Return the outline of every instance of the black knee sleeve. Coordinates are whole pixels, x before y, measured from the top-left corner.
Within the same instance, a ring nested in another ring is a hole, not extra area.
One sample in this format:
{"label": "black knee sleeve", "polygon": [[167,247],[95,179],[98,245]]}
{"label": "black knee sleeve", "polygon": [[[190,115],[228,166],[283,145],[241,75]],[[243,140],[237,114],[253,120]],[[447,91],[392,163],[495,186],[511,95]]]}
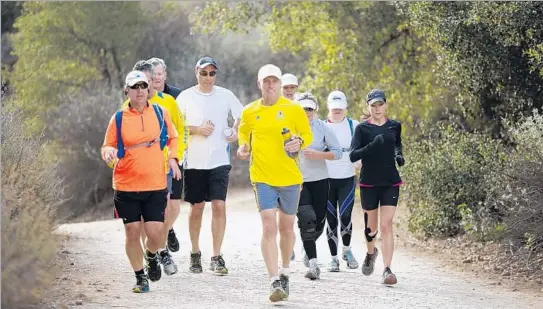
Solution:
{"label": "black knee sleeve", "polygon": [[316,239],[316,230],[317,224],[316,219],[316,215],[312,206],[310,205],[300,205],[298,209],[297,218],[298,216],[298,224],[300,231],[302,241],[310,241]]}
{"label": "black knee sleeve", "polygon": [[376,230],[375,235],[371,235],[372,231],[371,230],[368,226],[368,215],[366,211],[364,214],[365,231],[364,229],[364,231],[366,239],[369,242],[373,241],[373,239],[377,236],[377,232]]}

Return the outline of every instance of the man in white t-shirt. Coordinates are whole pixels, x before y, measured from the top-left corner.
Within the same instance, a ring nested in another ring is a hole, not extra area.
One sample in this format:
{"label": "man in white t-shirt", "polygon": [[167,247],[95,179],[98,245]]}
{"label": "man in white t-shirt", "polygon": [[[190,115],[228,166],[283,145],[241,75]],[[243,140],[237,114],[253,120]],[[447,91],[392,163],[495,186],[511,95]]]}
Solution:
{"label": "man in white t-shirt", "polygon": [[[203,57],[196,63],[195,72],[198,84],[183,91],[177,98],[177,103],[186,120],[186,124],[190,131],[184,165],[184,183],[185,201],[191,204],[191,209],[189,215],[189,230],[192,247],[190,266],[189,270],[194,273],[202,273],[199,238],[204,207],[206,202],[211,202],[212,212],[213,253],[209,269],[218,275],[226,275],[228,271],[220,251],[224,237],[226,221],[225,204],[231,166],[230,161],[230,143],[237,140],[237,128],[243,106],[235,95],[229,90],[215,85],[216,75],[219,69],[215,60],[210,57]],[[228,118],[230,112],[235,121],[233,128],[228,128]]]}
{"label": "man in white t-shirt", "polygon": [[327,102],[327,106],[329,113],[326,122],[328,126],[335,134],[338,139],[343,155],[341,159],[337,160],[326,160],[330,180],[327,218],[328,226],[327,230],[328,242],[332,258],[328,268],[329,271],[335,272],[339,271],[338,244],[338,232],[340,232],[343,245],[343,252],[342,257],[347,263],[347,267],[351,269],[358,269],[358,263],[354,257],[351,250],[350,244],[352,232],[352,224],[351,215],[354,203],[356,179],[355,181],[356,169],[360,169],[359,161],[354,164],[348,159],[350,150],[351,140],[355,129],[359,122],[346,116],[347,102],[346,95],[342,92],[337,90],[332,92],[328,95]]}

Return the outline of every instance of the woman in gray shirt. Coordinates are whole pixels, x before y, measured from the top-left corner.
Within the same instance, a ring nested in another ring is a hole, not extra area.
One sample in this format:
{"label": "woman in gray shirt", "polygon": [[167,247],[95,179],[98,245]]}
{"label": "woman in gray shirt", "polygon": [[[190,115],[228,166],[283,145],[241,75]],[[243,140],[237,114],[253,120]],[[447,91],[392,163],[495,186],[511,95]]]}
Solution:
{"label": "woman in gray shirt", "polygon": [[339,160],[342,156],[342,152],[336,136],[325,124],[325,123],[316,117],[316,113],[318,106],[316,99],[309,93],[302,93],[296,97],[296,101],[303,107],[309,119],[311,128],[313,135],[313,143],[301,151],[299,158],[300,162],[300,167],[303,177],[303,185],[300,197],[297,217],[304,249],[304,263],[308,270],[305,277],[314,280],[320,278],[320,270],[317,262],[316,241],[323,232],[325,224],[329,187],[329,183],[327,166],[325,160]]}

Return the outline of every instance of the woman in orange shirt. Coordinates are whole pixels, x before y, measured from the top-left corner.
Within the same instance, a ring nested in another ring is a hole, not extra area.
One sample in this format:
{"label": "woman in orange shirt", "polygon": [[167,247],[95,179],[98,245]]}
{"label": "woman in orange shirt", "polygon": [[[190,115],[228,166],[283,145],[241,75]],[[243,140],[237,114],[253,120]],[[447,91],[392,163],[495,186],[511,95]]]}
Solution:
{"label": "woman in orange shirt", "polygon": [[[127,75],[125,83],[125,90],[130,101],[129,105],[121,109],[119,113],[112,116],[107,129],[101,153],[103,160],[110,164],[114,162],[113,180],[114,198],[114,211],[116,218],[123,218],[126,236],[126,252],[136,275],[137,282],[132,292],[140,293],[149,291],[149,280],[158,281],[162,275],[158,257],[157,250],[163,246],[164,236],[164,213],[167,203],[167,184],[164,168],[164,154],[160,144],[161,133],[165,125],[167,132],[167,140],[166,145],[169,149],[168,164],[177,180],[181,177],[177,155],[177,133],[168,112],[158,106],[154,106],[148,103],[149,83],[145,74],[140,71],[132,71]],[[143,252],[140,241],[142,227],[146,231],[147,237],[145,256],[147,275],[143,266]],[[117,119],[120,119],[121,129],[118,133]],[[119,145],[118,134],[123,142]],[[140,223],[143,217],[144,224]]]}

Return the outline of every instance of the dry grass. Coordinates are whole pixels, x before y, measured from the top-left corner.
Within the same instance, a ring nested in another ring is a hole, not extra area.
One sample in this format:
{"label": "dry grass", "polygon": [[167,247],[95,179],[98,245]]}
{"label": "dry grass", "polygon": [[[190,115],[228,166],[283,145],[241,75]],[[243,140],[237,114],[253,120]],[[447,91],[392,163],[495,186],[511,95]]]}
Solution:
{"label": "dry grass", "polygon": [[44,154],[45,143],[38,137],[26,137],[23,132],[23,126],[22,119],[17,112],[10,112],[3,109],[2,114],[2,198],[2,250],[1,254],[2,262],[2,296],[1,305],[5,308],[28,308],[39,303],[50,287],[52,282],[55,278],[57,270],[54,266],[59,240],[52,232],[56,226],[55,217],[56,206],[60,203],[62,194],[61,180],[55,174],[56,165],[48,162]]}

